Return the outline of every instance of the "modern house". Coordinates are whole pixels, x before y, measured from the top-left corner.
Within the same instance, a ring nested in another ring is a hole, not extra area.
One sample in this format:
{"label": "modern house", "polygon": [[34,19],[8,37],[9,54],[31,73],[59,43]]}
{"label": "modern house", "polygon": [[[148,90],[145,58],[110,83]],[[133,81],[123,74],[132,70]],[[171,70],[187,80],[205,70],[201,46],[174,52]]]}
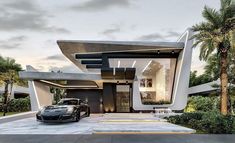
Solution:
{"label": "modern house", "polygon": [[[27,71],[20,72],[20,77],[29,80],[29,88],[32,110],[37,110],[42,106],[48,105],[52,104],[52,96],[48,87],[53,86],[66,89],[66,97],[76,97],[87,101],[91,108],[91,112],[101,113],[110,112],[135,112],[144,111],[148,112],[158,108],[169,108],[173,110],[181,110],[185,108],[187,101],[192,52],[192,48],[193,40],[190,39],[192,32],[188,29],[179,39],[177,42],[154,42],[132,41],[88,41],[58,40],[57,42],[60,49],[65,56],[83,72],[79,73],[67,73],[41,72],[34,70],[32,66],[27,66]],[[61,84],[57,81],[63,81],[64,84]]]}

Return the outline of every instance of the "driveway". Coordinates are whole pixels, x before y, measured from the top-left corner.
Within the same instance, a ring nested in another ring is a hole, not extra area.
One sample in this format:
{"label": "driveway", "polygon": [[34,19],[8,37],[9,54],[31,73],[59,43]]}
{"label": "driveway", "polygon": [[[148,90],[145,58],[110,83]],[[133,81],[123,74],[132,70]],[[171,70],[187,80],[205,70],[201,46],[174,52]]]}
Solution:
{"label": "driveway", "polygon": [[0,134],[137,134],[135,133],[142,134],[161,134],[166,133],[181,134],[185,134],[194,133],[195,131],[191,129],[169,123],[161,119],[155,117],[151,114],[136,114],[93,114],[89,117],[82,119],[78,122],[55,124],[47,124],[35,121],[35,117],[27,118],[15,121],[4,123],[0,125]]}
{"label": "driveway", "polygon": [[0,143],[20,143],[18,142],[27,143],[234,143],[235,137],[234,135],[214,135],[192,134],[188,135],[170,134],[154,134],[149,135],[145,134],[137,135],[115,135],[111,134],[113,135],[0,135]]}

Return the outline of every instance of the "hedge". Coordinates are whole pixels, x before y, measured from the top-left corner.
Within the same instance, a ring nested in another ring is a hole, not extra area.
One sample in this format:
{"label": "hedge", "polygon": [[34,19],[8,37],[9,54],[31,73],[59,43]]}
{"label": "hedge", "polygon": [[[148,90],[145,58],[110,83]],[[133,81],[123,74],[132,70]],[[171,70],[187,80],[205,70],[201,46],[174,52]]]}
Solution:
{"label": "hedge", "polygon": [[29,97],[25,97],[27,98],[22,98],[14,99],[10,100],[8,104],[8,112],[23,112],[32,110],[30,109],[31,105],[30,107],[30,101]]}
{"label": "hedge", "polygon": [[171,104],[171,101],[167,101],[162,100],[158,101],[142,101],[142,104],[147,105],[158,105]]}
{"label": "hedge", "polygon": [[193,128],[194,129],[201,131],[205,133],[222,134],[230,134],[235,133],[235,116],[229,115],[225,116],[216,111],[213,111],[209,112],[200,112],[184,113],[181,115],[172,116],[165,118],[170,122],[176,124],[178,124]]}
{"label": "hedge", "polygon": [[219,98],[217,97],[209,97],[197,96],[193,96],[189,98],[188,103],[184,111],[187,112],[188,112],[204,111],[205,112],[217,110],[218,112],[220,108],[219,103]]}

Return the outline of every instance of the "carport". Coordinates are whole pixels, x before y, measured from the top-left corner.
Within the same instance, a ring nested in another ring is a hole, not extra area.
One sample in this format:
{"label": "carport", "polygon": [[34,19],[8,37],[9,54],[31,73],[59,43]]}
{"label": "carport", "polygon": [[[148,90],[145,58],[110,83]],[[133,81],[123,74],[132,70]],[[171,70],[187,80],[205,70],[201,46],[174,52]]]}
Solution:
{"label": "carport", "polygon": [[[53,96],[50,90],[50,86],[58,88],[66,89],[66,97],[73,97],[81,99],[88,102],[91,108],[91,113],[103,113],[105,106],[109,106],[109,96],[103,96],[103,82],[116,83],[116,80],[106,80],[102,79],[101,74],[79,73],[71,73],[43,72],[39,72],[31,66],[27,66],[27,71],[20,72],[20,78],[28,80],[29,85],[29,89],[31,104],[31,111],[38,111],[42,107],[47,105],[51,105],[53,100]],[[118,82],[121,84],[126,84],[126,82],[132,83],[132,80],[119,80]],[[62,81],[64,82],[57,82]]]}

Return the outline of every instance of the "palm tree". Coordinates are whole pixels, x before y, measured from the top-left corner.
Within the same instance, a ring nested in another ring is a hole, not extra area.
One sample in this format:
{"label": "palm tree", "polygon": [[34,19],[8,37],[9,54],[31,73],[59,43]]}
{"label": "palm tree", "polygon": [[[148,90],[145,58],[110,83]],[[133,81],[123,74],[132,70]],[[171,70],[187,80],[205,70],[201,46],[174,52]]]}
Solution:
{"label": "palm tree", "polygon": [[205,72],[206,73],[204,74],[211,75],[212,79],[212,80],[216,81],[215,80],[219,79],[220,74],[219,73],[220,69],[220,65],[218,59],[217,54],[211,54],[209,58],[208,56],[207,63],[204,68]]}
{"label": "palm tree", "polygon": [[228,111],[227,103],[228,101],[228,88],[227,90],[228,82],[228,76],[227,72],[228,62],[228,52],[234,52],[235,50],[232,43],[233,39],[234,31],[235,26],[234,7],[232,4],[231,0],[221,0],[221,6],[220,10],[216,10],[205,6],[203,11],[202,14],[206,21],[199,24],[193,25],[192,30],[197,33],[191,38],[195,38],[196,42],[195,41],[194,47],[200,44],[200,57],[199,55],[200,60],[204,60],[206,61],[210,55],[216,52],[217,52],[219,63],[220,70],[221,94],[221,112],[223,115],[227,115]]}
{"label": "palm tree", "polygon": [[4,58],[0,56],[0,84],[3,84],[5,86],[3,96],[3,115],[4,117],[7,111],[7,106],[9,99],[9,95],[11,94],[13,85],[15,83],[19,83],[17,82],[23,83],[21,82],[23,81],[19,80],[18,71],[21,71],[22,69],[20,64],[17,64],[15,60],[10,58]]}
{"label": "palm tree", "polygon": [[[227,69],[228,79],[228,92],[229,96],[228,97],[228,101],[229,105],[228,105],[230,113],[234,113],[233,110],[233,106],[232,106],[234,101],[235,87],[234,89],[235,78],[234,76],[235,72],[234,53],[229,52],[228,55],[228,60],[227,58],[228,65]],[[211,54],[207,61],[207,65],[205,65],[204,70],[204,74],[209,75],[211,76],[212,80],[216,80],[219,79],[220,73],[220,66],[217,54]],[[218,84],[213,84],[212,87],[220,89],[220,85]]]}

